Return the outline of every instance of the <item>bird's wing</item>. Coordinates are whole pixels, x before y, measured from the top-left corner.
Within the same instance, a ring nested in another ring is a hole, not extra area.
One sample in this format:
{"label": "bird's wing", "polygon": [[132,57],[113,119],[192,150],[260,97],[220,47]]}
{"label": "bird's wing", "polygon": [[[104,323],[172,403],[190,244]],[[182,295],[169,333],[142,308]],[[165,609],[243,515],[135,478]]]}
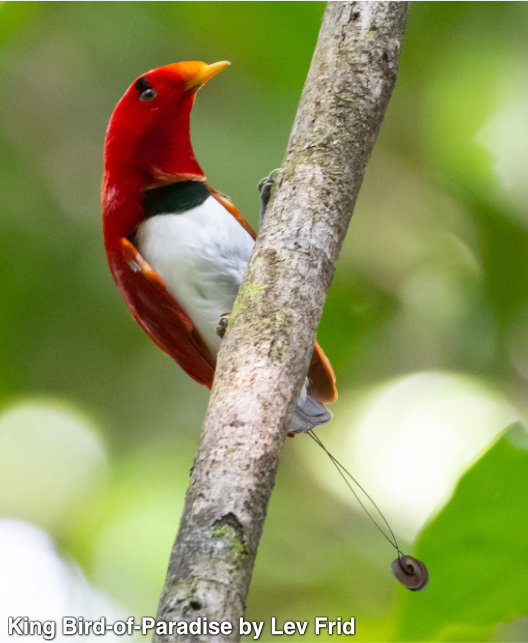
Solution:
{"label": "bird's wing", "polygon": [[309,384],[308,392],[316,401],[323,403],[328,403],[336,401],[338,397],[335,374],[329,360],[320,345],[316,341],[308,373]]}
{"label": "bird's wing", "polygon": [[239,223],[250,235],[255,241],[257,234],[253,229],[250,224],[246,221],[239,211],[227,196],[215,190],[209,186],[207,186],[211,194],[211,196],[217,200]]}
{"label": "bird's wing", "polygon": [[[310,384],[308,391],[313,398],[322,403],[327,403],[336,401],[338,397],[335,374],[329,361],[320,345],[316,341],[308,374]],[[237,220],[251,236],[254,240],[257,235],[250,225],[244,218],[228,197],[216,191],[208,186],[212,196],[220,202]]]}
{"label": "bird's wing", "polygon": [[182,367],[184,371],[199,383],[211,388],[215,369],[215,362],[208,348],[189,317],[170,293],[160,277],[140,254],[134,245],[125,238],[121,238],[117,244],[108,249],[108,257],[113,276],[128,306],[137,322],[156,344]]}

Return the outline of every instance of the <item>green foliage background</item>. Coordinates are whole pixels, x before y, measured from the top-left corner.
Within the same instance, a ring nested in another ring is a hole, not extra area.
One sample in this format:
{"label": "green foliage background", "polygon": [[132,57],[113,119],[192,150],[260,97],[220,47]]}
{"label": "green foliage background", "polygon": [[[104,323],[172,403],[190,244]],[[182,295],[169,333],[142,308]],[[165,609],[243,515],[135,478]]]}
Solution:
{"label": "green foliage background", "polygon": [[[111,280],[102,245],[99,198],[104,133],[113,107],[132,80],[149,69],[182,59],[230,60],[233,65],[200,93],[193,116],[194,149],[211,185],[228,194],[255,227],[258,220],[257,180],[280,165],[325,6],[318,2],[121,2],[21,3],[0,4],[0,192],[2,196],[0,342],[0,514],[40,526],[52,536],[62,557],[77,561],[90,583],[132,614],[154,614],[209,394],[152,345],[132,321]],[[333,406],[336,422],[320,431],[340,453],[355,455],[342,440],[357,429],[356,416],[365,399],[374,399],[383,387],[421,373],[447,374],[461,391],[467,378],[505,411],[486,419],[460,408],[460,426],[470,428],[475,440],[469,466],[507,421],[525,417],[528,382],[528,181],[528,88],[526,80],[528,11],[525,3],[470,3],[418,2],[412,6],[397,85],[364,184],[322,320],[319,337],[336,370],[342,398]],[[319,615],[357,618],[357,640],[507,641],[528,640],[528,593],[526,536],[527,453],[521,428],[503,435],[463,478],[452,499],[425,528],[415,549],[431,566],[431,586],[419,595],[398,588],[388,572],[391,552],[365,517],[327,485],[333,474],[321,454],[301,437],[287,443],[258,558],[247,614],[251,619],[307,620]],[[383,417],[387,426],[415,403],[409,399]],[[378,457],[355,452],[369,471],[379,467]],[[457,438],[454,427],[445,422],[442,446]],[[440,395],[435,377],[425,380],[430,396]]]}

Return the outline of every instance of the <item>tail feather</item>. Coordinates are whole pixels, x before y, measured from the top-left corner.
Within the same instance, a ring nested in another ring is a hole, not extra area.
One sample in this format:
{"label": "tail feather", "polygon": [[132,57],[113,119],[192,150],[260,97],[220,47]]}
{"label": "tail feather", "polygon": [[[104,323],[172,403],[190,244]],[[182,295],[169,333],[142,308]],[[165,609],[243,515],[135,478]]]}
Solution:
{"label": "tail feather", "polygon": [[318,426],[327,422],[331,419],[331,415],[324,405],[312,398],[308,393],[309,380],[306,378],[304,385],[291,421],[290,432],[296,433],[308,431]]}

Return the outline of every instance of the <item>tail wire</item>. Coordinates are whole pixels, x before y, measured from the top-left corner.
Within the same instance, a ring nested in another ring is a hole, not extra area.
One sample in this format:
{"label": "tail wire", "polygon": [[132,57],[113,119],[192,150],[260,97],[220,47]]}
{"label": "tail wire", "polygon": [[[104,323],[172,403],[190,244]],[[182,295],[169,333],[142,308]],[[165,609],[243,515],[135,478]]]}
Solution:
{"label": "tail wire", "polygon": [[[339,474],[362,508],[382,535],[396,551],[399,559],[404,555],[398,544],[396,537],[389,523],[381,510],[376,503],[357,480],[325,446],[319,437],[315,434],[313,429],[305,432],[327,455]],[[369,502],[381,519],[381,524],[369,510],[359,494],[356,490],[353,485],[358,489]]]}

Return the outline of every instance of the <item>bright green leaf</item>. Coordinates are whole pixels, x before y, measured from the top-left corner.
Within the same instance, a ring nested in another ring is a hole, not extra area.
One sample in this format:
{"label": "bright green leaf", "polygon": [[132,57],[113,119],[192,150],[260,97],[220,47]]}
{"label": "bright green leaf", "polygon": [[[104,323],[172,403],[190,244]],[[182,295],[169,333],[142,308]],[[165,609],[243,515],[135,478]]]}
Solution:
{"label": "bright green leaf", "polygon": [[495,624],[528,614],[528,514],[526,507],[528,484],[528,437],[522,427],[515,425],[506,432],[461,479],[451,500],[422,533],[415,554],[426,563],[429,569],[430,583],[422,593],[406,593],[401,606],[399,640],[469,640],[463,635],[473,627],[489,628]]}

